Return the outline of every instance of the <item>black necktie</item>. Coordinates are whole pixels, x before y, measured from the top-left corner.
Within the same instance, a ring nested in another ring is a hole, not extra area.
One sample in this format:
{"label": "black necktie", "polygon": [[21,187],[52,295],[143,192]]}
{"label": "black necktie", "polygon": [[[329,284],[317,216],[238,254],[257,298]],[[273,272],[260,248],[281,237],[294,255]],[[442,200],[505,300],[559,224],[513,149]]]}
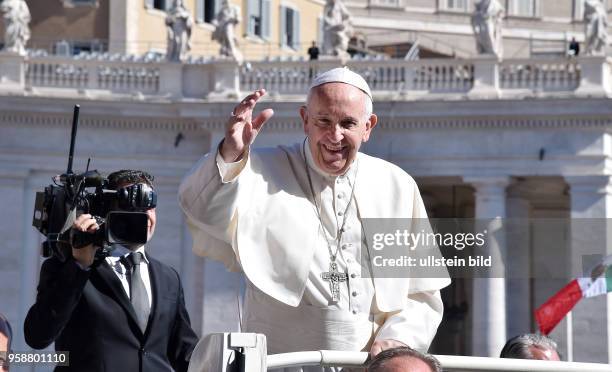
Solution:
{"label": "black necktie", "polygon": [[143,333],[145,332],[150,312],[150,305],[145,285],[140,273],[140,264],[143,257],[140,252],[133,252],[128,255],[127,258],[125,256],[121,258],[121,262],[126,266],[130,275],[129,279],[130,289],[130,300],[136,314],[138,321],[138,323]]}

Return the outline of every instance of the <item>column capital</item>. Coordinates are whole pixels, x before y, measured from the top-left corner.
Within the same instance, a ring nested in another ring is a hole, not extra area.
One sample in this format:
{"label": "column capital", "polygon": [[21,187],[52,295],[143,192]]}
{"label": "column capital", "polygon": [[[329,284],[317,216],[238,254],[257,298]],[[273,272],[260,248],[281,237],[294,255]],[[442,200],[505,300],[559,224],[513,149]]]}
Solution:
{"label": "column capital", "polygon": [[511,182],[511,178],[508,176],[464,176],[463,181],[473,186],[479,193],[489,191],[493,191],[497,189],[505,189]]}
{"label": "column capital", "polygon": [[612,194],[612,177],[608,175],[590,175],[588,176],[565,176],[564,179],[570,187],[570,194]]}
{"label": "column capital", "polygon": [[502,218],[506,216],[506,189],[512,179],[508,176],[467,176],[463,178],[464,182],[471,184],[476,189],[475,196],[475,218],[491,218],[500,217]]}
{"label": "column capital", "polygon": [[30,176],[30,172],[28,169],[0,167],[0,185],[18,186],[22,186],[26,180]]}

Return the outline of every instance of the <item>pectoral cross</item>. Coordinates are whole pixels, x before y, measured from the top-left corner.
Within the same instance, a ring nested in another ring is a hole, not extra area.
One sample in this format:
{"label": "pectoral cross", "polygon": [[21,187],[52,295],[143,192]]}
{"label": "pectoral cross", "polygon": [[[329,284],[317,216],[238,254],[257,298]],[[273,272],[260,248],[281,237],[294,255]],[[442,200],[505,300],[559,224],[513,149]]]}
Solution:
{"label": "pectoral cross", "polygon": [[321,273],[322,279],[330,282],[330,288],[332,296],[332,301],[337,303],[340,299],[340,282],[347,281],[348,277],[346,273],[339,271],[336,262],[330,262],[329,271]]}

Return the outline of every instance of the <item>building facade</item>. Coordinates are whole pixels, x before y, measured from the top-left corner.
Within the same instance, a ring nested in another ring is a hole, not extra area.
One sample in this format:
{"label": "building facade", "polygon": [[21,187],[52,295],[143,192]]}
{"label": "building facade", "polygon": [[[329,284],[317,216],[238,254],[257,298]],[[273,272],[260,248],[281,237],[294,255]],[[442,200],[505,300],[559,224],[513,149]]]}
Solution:
{"label": "building facade", "polygon": [[[30,49],[41,49],[51,53],[67,55],[89,52],[141,55],[149,52],[163,55],[166,51],[166,11],[173,6],[175,0],[142,0],[132,1],[110,0],[65,0],[59,1],[27,0],[33,20],[30,24],[32,36],[28,45]],[[237,0],[228,2],[240,8],[241,22],[234,28],[239,47],[247,59],[259,59],[279,56],[304,57],[312,41],[320,40],[320,32],[318,26],[324,3],[318,0]],[[184,5],[189,11],[194,21],[191,40],[192,48],[189,54],[194,58],[218,56],[219,44],[210,38],[215,27],[212,23],[221,7],[221,0],[183,0]],[[0,34],[4,32],[2,21],[0,21]]]}
{"label": "building facade", "polygon": [[[417,180],[431,217],[446,218],[568,219],[591,218],[601,222],[612,215],[610,176],[612,112],[612,60],[607,57],[566,58],[564,48],[544,53],[535,52],[532,34],[566,42],[568,37],[584,40],[583,26],[573,1],[534,1],[533,17],[507,16],[504,34],[506,57],[501,60],[477,56],[469,23],[470,1],[389,1],[385,3],[349,3],[357,30],[365,35],[369,46],[393,47],[405,43],[404,34],[414,35],[422,51],[444,58],[400,59],[354,59],[347,66],[361,73],[371,85],[380,124],[363,151],[399,165]],[[260,105],[273,108],[276,114],[257,140],[257,147],[297,142],[303,137],[298,112],[313,73],[340,65],[340,61],[259,61],[259,55],[251,56],[249,70],[225,61],[196,60],[180,63],[90,55],[85,57],[32,55],[28,56],[0,53],[0,197],[4,212],[0,218],[0,280],[1,309],[18,329],[35,297],[42,237],[31,225],[35,193],[51,182],[51,177],[66,170],[72,105],[81,104],[81,123],[77,137],[75,170],[84,170],[89,157],[93,168],[105,173],[121,168],[141,168],[155,174],[159,193],[158,226],[150,248],[152,254],[175,267],[182,275],[188,308],[199,334],[239,329],[240,297],[244,286],[241,275],[227,273],[220,264],[192,255],[191,240],[176,200],[180,180],[201,155],[216,148],[224,132],[224,122],[241,95],[264,86],[270,93]],[[611,254],[608,235],[585,233],[572,225],[550,230],[525,227],[515,236],[493,242],[506,258],[508,275],[492,278],[458,278],[442,293],[447,312],[431,351],[443,354],[497,356],[506,338],[536,329],[533,311],[574,276],[584,254]],[[149,37],[165,50],[162,2],[66,2],[55,2],[59,16],[32,23],[33,35],[58,35],[58,39],[70,40],[80,22],[98,25],[86,38],[107,40],[109,51],[140,54],[153,50],[141,43]],[[563,354],[577,361],[609,363],[612,359],[612,301],[609,295],[582,301],[573,312],[573,324],[562,323],[553,333]],[[295,8],[300,10],[301,40],[310,40],[323,3],[296,1]],[[562,275],[544,275],[539,271],[541,262],[562,268]],[[203,20],[212,5],[185,2],[189,9],[204,9]],[[521,12],[531,8],[514,2],[505,7]],[[22,335],[18,334],[14,350],[26,350]],[[289,3],[271,1],[277,12],[290,7]],[[198,28],[210,40],[210,27],[204,21]],[[261,33],[264,26],[241,25]],[[309,18],[307,6],[318,7]],[[35,20],[35,2],[28,1]]]}

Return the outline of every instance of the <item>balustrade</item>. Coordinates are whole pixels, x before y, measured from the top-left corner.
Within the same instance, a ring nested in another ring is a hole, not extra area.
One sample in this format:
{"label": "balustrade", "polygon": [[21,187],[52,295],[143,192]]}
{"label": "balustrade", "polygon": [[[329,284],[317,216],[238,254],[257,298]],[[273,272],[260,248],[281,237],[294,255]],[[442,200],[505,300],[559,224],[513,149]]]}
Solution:
{"label": "balustrade", "polygon": [[[9,71],[16,76],[4,76],[5,81],[11,80],[15,82],[9,89],[26,88],[35,92],[41,87],[46,94],[54,89],[73,90],[77,95],[85,91],[96,94],[120,93],[147,96],[159,95],[176,97],[207,98],[211,90],[225,92],[224,85],[238,77],[240,92],[248,92],[263,87],[275,95],[304,95],[313,77],[318,73],[341,65],[340,61],[330,60],[308,61],[262,61],[247,63],[242,68],[225,69],[226,73],[220,75],[218,66],[234,63],[230,61],[216,60],[193,62],[183,65],[156,60],[101,58],[80,58],[49,56],[32,56],[18,58],[14,56],[0,55],[0,72]],[[602,95],[609,96],[612,92],[612,75],[611,60],[606,58],[579,57],[572,59],[565,58],[535,59],[516,59],[500,61],[493,59],[445,59],[401,60],[349,60],[347,66],[362,75],[371,87],[374,95],[400,94],[407,99],[432,94],[437,97],[446,94],[459,95],[464,94],[468,98],[512,96],[513,92],[537,96],[548,94]],[[23,73],[24,79],[20,80],[18,71]],[[231,90],[237,92],[237,86]]]}

